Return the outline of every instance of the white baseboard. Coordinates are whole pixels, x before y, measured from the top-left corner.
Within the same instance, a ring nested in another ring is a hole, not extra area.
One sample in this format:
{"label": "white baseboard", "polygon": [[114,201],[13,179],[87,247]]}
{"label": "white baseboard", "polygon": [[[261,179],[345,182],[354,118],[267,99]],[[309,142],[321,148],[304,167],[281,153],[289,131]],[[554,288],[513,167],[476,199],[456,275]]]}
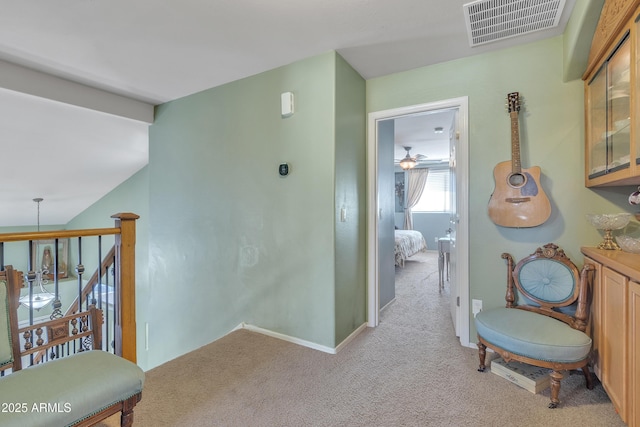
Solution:
{"label": "white baseboard", "polygon": [[393,303],[397,300],[396,299],[395,297],[390,301],[383,307],[379,310],[381,312],[387,308]]}
{"label": "white baseboard", "polygon": [[289,342],[299,345],[331,354],[335,354],[342,349],[367,327],[366,322],[353,332],[335,348],[333,348],[305,340],[290,336],[252,325],[243,322],[237,326],[231,331],[229,333],[239,329],[244,329]]}
{"label": "white baseboard", "polygon": [[367,323],[365,322],[359,327],[355,330],[336,347],[335,352],[336,353],[342,349],[344,348],[364,330],[368,327]]}
{"label": "white baseboard", "polygon": [[[466,347],[476,349],[478,348],[476,343],[474,342],[469,342],[466,346]],[[463,347],[465,346],[464,344]]]}

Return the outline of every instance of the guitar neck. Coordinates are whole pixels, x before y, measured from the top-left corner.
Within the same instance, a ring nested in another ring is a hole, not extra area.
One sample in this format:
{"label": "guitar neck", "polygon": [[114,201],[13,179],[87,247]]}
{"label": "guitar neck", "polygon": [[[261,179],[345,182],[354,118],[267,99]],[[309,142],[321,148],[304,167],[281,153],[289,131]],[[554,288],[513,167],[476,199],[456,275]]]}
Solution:
{"label": "guitar neck", "polygon": [[520,146],[519,139],[518,111],[513,111],[510,113],[511,121],[511,138],[512,160],[512,174],[520,174],[521,172]]}

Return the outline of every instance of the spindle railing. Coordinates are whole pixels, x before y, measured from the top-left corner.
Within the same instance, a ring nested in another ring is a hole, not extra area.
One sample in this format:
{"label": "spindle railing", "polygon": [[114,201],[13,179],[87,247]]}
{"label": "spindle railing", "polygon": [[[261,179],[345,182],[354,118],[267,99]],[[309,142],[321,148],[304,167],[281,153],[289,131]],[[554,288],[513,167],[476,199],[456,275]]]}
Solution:
{"label": "spindle railing", "polygon": [[[28,319],[23,320],[30,326],[49,320],[42,316],[35,318],[41,308],[34,308],[34,299],[38,298],[39,280],[43,277],[42,265],[36,265],[34,245],[43,240],[53,241],[52,271],[45,275],[53,281],[54,290],[50,319],[81,311],[93,304],[104,310],[105,320],[102,348],[136,363],[135,276],[135,262],[136,220],[140,217],[132,213],[120,213],[112,216],[115,220],[114,228],[105,228],[9,233],[0,234],[0,269],[4,270],[4,265],[12,265],[16,269],[22,269],[21,265],[26,265],[24,277],[24,302],[18,310],[28,310]],[[37,341],[29,364],[35,364],[52,357],[62,357],[65,353],[64,348],[48,356],[46,350],[37,351]],[[72,274],[60,254],[60,246],[72,252],[76,262]],[[77,284],[77,291],[70,292],[71,280],[60,281],[75,273]],[[95,264],[95,272],[85,281],[85,266]],[[63,239],[69,239],[69,248],[62,245]],[[24,253],[25,241],[28,247],[28,253]],[[26,336],[25,339],[33,340],[33,336]],[[60,301],[63,294],[66,301]],[[90,242],[96,243],[87,248]],[[61,286],[67,287],[61,291]],[[15,244],[18,248],[10,247]]]}

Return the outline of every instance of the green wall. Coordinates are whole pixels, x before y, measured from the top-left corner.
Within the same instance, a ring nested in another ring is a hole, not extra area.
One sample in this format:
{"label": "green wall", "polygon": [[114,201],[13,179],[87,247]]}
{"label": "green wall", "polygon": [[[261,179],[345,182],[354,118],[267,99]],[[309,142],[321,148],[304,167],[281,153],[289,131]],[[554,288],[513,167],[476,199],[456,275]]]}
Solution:
{"label": "green wall", "polygon": [[[550,240],[564,247],[568,255],[581,265],[580,245],[596,245],[602,236],[585,221],[584,213],[630,211],[625,199],[633,188],[586,189],[583,184],[584,138],[583,88],[581,80],[562,78],[567,69],[567,41],[561,37],[378,78],[366,82],[334,51],[158,106],[155,124],[150,127],[150,165],[69,223],[69,228],[111,226],[114,212],[129,211],[139,214],[137,242],[137,298],[138,362],[146,370],[216,339],[243,322],[331,348],[335,346],[366,321],[365,244],[365,113],[465,96],[469,96],[470,154],[469,198],[470,298],[484,300],[485,309],[504,304],[505,268],[499,254],[507,250],[519,259]],[[494,187],[492,167],[510,157],[510,126],[504,103],[507,92],[520,91],[525,103],[520,115],[523,166],[540,165],[543,174],[542,183],[552,202],[553,214],[547,223],[534,229],[506,229],[495,226],[486,215],[487,202]],[[295,93],[296,114],[286,119],[280,117],[280,93],[287,91]],[[278,164],[288,161],[292,173],[284,179],[277,174]],[[585,24],[571,34],[578,41]],[[475,328],[471,325],[470,341],[475,343]],[[347,220],[341,222],[340,211],[345,207]],[[570,75],[578,74],[572,61]],[[149,341],[143,336],[148,323]]]}
{"label": "green wall", "polygon": [[[336,322],[334,347],[366,321],[366,210],[366,147],[365,80],[341,57],[336,54],[335,113],[335,143],[336,147],[335,160],[335,264],[336,268],[335,301]],[[343,222],[341,216],[342,208],[346,215]]]}
{"label": "green wall", "polygon": [[[506,267],[499,255],[507,250],[518,259],[532,252],[537,246],[550,242],[558,243],[578,265],[583,264],[579,246],[597,244],[602,236],[586,222],[585,213],[631,211],[626,201],[630,188],[592,190],[584,187],[584,131],[583,82],[579,80],[563,82],[563,38],[558,37],[526,45],[373,79],[367,81],[367,112],[371,112],[465,96],[469,98],[469,199],[467,207],[470,213],[469,234],[469,277],[470,299],[483,299],[485,309],[503,305],[506,280]],[[553,211],[549,220],[539,227],[524,229],[502,228],[493,224],[487,214],[487,203],[494,188],[493,169],[497,163],[510,159],[510,120],[505,108],[506,95],[517,90],[525,100],[520,115],[520,132],[523,167],[538,165],[542,170],[542,185],[551,201]],[[471,319],[469,340],[475,343],[475,328]]]}
{"label": "green wall", "polygon": [[[73,219],[67,224],[66,229],[78,229],[107,228],[114,227],[115,221],[110,215],[123,212],[132,212],[140,216],[136,223],[136,311],[137,363],[144,368],[147,367],[147,354],[145,350],[145,323],[149,308],[147,301],[149,297],[149,261],[148,256],[149,238],[148,234],[149,214],[149,175],[147,166],[142,169]],[[96,238],[87,237],[83,239],[83,264],[85,268],[85,280],[89,278],[97,268],[99,259]],[[113,236],[104,236],[102,244],[102,257],[113,245],[114,241]],[[72,242],[70,260],[77,259],[77,243]]]}
{"label": "green wall", "polygon": [[605,0],[583,0],[581,1],[576,1],[571,12],[571,16],[563,34],[564,40],[563,46],[564,50],[564,71],[563,80],[567,81],[575,79],[581,79],[587,68],[591,43],[601,12]]}
{"label": "green wall", "polygon": [[[149,365],[153,366],[217,339],[242,322],[332,348],[336,346],[336,334],[342,336],[354,330],[349,325],[364,322],[364,273],[355,270],[363,265],[364,238],[360,209],[364,176],[364,80],[351,84],[358,79],[332,51],[318,56],[158,106],[155,122],[150,129],[149,196],[150,226],[149,264],[152,289],[148,299]],[[345,198],[354,220],[345,230],[336,230],[336,203]],[[295,94],[295,114],[287,119],[280,116],[280,93],[288,91]],[[336,167],[336,157],[346,154],[357,167],[356,172]],[[336,265],[336,253],[349,250],[352,266]],[[278,164],[288,161],[292,173],[284,178],[278,175]],[[338,110],[350,115],[338,125],[335,118]],[[350,87],[343,93],[336,89]]]}

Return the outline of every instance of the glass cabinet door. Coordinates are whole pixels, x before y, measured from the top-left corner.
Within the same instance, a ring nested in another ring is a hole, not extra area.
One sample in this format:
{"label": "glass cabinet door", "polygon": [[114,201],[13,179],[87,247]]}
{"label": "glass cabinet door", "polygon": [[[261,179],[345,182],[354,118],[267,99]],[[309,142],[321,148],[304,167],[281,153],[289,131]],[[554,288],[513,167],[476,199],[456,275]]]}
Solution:
{"label": "glass cabinet door", "polygon": [[635,37],[636,35],[635,44],[636,48],[635,55],[635,75],[634,79],[635,83],[635,90],[634,94],[635,106],[633,121],[634,120],[633,126],[634,130],[635,156],[635,164],[640,166],[640,134],[639,130],[640,122],[640,14],[636,17],[635,24]]}
{"label": "glass cabinet door", "polygon": [[630,163],[630,44],[628,36],[608,61],[608,100],[609,104],[607,123],[608,136],[607,140],[608,154],[608,171],[614,171],[629,167]]}
{"label": "glass cabinet door", "polygon": [[606,62],[593,79],[589,85],[588,95],[589,117],[589,135],[587,148],[589,164],[589,178],[605,175],[607,168],[607,148],[606,143],[607,121],[607,115],[606,111],[607,107]]}
{"label": "glass cabinet door", "polygon": [[589,84],[588,91],[589,128],[588,155],[589,178],[593,178],[624,169],[628,169],[630,164],[630,44],[628,34],[598,71]]}

